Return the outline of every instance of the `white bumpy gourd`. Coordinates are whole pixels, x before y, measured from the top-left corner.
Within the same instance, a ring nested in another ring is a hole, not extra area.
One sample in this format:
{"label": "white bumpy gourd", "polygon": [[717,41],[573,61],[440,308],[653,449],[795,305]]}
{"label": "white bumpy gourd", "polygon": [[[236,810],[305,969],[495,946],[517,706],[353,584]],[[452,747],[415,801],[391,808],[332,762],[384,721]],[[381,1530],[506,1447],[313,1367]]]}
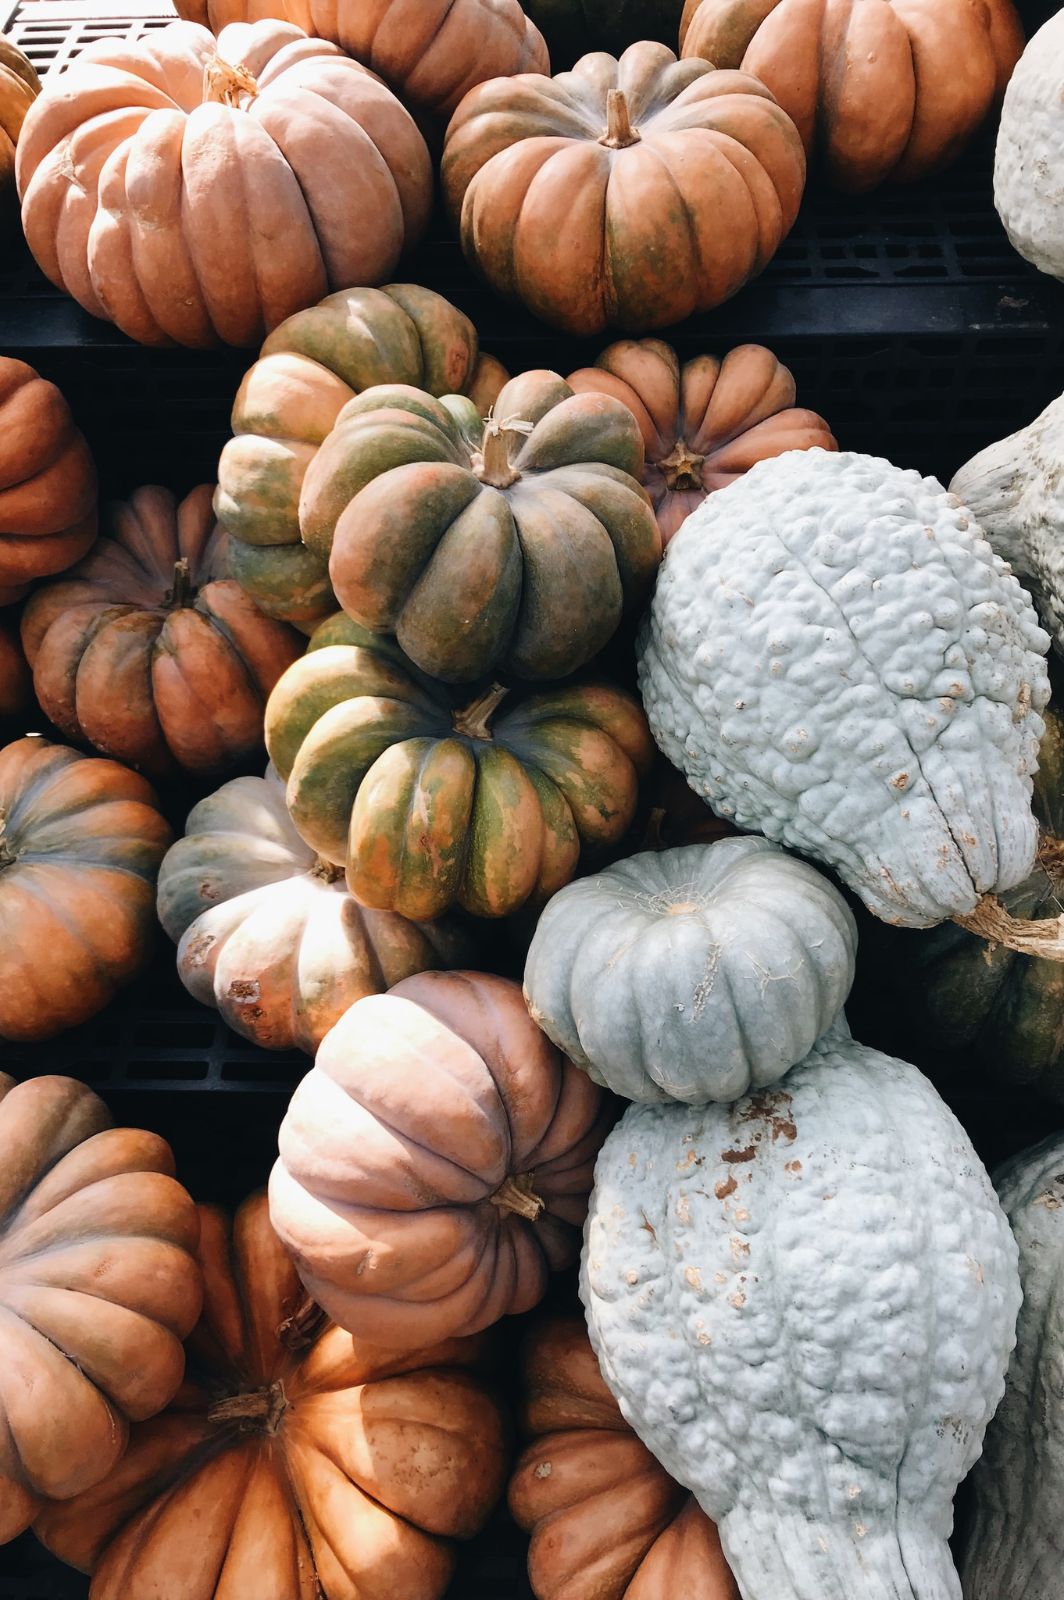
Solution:
{"label": "white bumpy gourd", "polygon": [[975,1513],[962,1568],[964,1600],[1059,1600],[1064,1588],[1064,1191],[1064,1135],[1058,1134],[1018,1156],[994,1174],[998,1192],[1018,1243],[1023,1302],[1004,1398],[987,1432],[984,1453],[973,1474]]}
{"label": "white bumpy gourd", "polygon": [[840,1023],[780,1085],[727,1106],[631,1106],[599,1156],[585,1239],[581,1291],[602,1372],[636,1433],[716,1523],[744,1600],[958,1600],[961,1590],[948,1547],[954,1490],[979,1454],[984,1430],[1003,1389],[1020,1299],[1015,1244],[990,1182],[963,1129],[916,1068],[855,1044]]}
{"label": "white bumpy gourd", "polygon": [[1051,403],[1029,426],[979,452],[954,476],[949,489],[975,515],[993,548],[1007,563],[1032,595],[1042,623],[1050,634],[1056,651],[1064,656],[1064,395]]}
{"label": "white bumpy gourd", "polygon": [[694,512],[669,546],[640,646],[640,685],[652,730],[662,750],[717,813],[831,865],[872,911],[887,921],[919,928],[982,911],[981,899],[1018,885],[1033,867],[1038,832],[1030,801],[1049,682],[1044,656],[1049,644],[1030,599],[968,514],[937,482],[873,457],[813,449],[763,462]]}
{"label": "white bumpy gourd", "polygon": [[1064,147],[1064,10],[1049,19],[1030,39],[1006,89],[997,138],[994,172],[994,196],[997,209],[1013,247],[1041,271],[1064,279],[1064,186],[1061,182],[1061,152]]}
{"label": "white bumpy gourd", "polygon": [[524,991],[531,1015],[559,1048],[594,1080],[628,1099],[644,1102],[734,1100],[752,1089],[779,1081],[838,1017],[853,983],[857,936],[854,918],[838,890],[813,867],[754,836],[641,854],[566,886],[551,899],[541,916],[525,964]]}

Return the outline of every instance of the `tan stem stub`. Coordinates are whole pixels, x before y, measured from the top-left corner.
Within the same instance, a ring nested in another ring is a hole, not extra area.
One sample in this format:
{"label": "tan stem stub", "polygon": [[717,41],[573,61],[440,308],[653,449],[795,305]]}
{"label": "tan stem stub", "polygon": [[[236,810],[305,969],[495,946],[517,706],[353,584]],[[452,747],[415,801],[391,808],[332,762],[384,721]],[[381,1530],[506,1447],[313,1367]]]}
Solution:
{"label": "tan stem stub", "polygon": [[992,945],[1000,945],[1023,954],[1049,960],[1064,962],[1064,915],[1054,918],[1030,920],[1013,917],[996,897],[988,895],[982,898],[971,913],[952,919],[959,925]]}
{"label": "tan stem stub", "polygon": [[215,54],[205,66],[202,95],[203,103],[219,103],[232,108],[238,107],[243,99],[256,97],[259,91],[257,80],[245,67],[231,64]]}
{"label": "tan stem stub", "polygon": [[518,1215],[531,1222],[537,1221],[545,1208],[545,1202],[535,1191],[533,1173],[527,1173],[512,1177],[508,1177],[491,1197],[491,1202],[502,1211]]}
{"label": "tan stem stub", "polygon": [[497,422],[490,418],[486,422],[482,451],[474,464],[476,475],[485,485],[502,490],[510,487],[519,480],[520,474],[511,461],[511,438],[523,431]]}
{"label": "tan stem stub", "polygon": [[167,608],[173,610],[180,609],[188,604],[193,595],[192,577],[188,559],[183,557],[174,562],[171,588],[166,600]]}
{"label": "tan stem stub", "polygon": [[14,864],[17,858],[15,853],[7,839],[6,834],[7,817],[5,813],[0,809],[0,869]]}
{"label": "tan stem stub", "polygon": [[496,683],[462,710],[454,712],[452,719],[454,731],[463,736],[486,741],[491,738],[490,720],[509,691],[507,686]]}
{"label": "tan stem stub", "polygon": [[327,1314],[312,1298],[306,1297],[295,1311],[280,1324],[278,1331],[278,1339],[291,1353],[299,1353],[308,1349],[319,1339],[328,1322]]}
{"label": "tan stem stub", "polygon": [[328,884],[336,883],[345,877],[345,869],[318,856],[310,870],[310,875]]}
{"label": "tan stem stub", "polygon": [[660,461],[659,466],[664,477],[667,489],[671,491],[694,491],[703,488],[702,474],[704,463],[704,456],[691,452],[683,440],[679,440],[669,455]]}
{"label": "tan stem stub", "polygon": [[612,149],[624,149],[640,141],[641,136],[637,130],[632,127],[627,99],[624,91],[618,88],[611,88],[607,95],[607,124],[605,133],[599,142],[606,147]]}
{"label": "tan stem stub", "polygon": [[232,1424],[250,1431],[274,1435],[288,1406],[283,1386],[279,1381],[254,1391],[220,1397],[210,1405],[207,1412],[207,1422],[220,1426]]}

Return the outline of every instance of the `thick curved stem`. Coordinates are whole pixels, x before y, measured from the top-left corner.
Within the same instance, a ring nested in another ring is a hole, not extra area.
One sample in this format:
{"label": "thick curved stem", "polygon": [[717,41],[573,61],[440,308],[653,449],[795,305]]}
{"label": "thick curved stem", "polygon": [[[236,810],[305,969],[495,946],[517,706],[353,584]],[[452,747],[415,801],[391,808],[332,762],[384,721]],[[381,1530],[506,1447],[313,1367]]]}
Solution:
{"label": "thick curved stem", "polygon": [[986,894],[971,913],[952,919],[959,925],[992,945],[1000,945],[1024,954],[1049,960],[1064,962],[1064,917],[1030,920],[1013,917],[996,897]]}
{"label": "thick curved stem", "polygon": [[509,691],[507,687],[497,683],[463,709],[453,714],[452,721],[455,732],[470,738],[487,740],[491,737],[490,726],[491,718]]}
{"label": "thick curved stem", "polygon": [[607,125],[605,135],[598,141],[606,147],[612,149],[624,149],[640,141],[641,135],[631,125],[627,100],[624,91],[618,88],[611,88],[607,95]]}
{"label": "thick curved stem", "polygon": [[258,95],[258,83],[251,73],[243,66],[234,66],[215,54],[205,66],[204,71],[202,98],[204,103],[220,103],[233,108],[238,107],[243,97],[253,98]]}
{"label": "thick curved stem", "polygon": [[545,1208],[545,1201],[535,1193],[533,1173],[526,1173],[513,1177],[508,1177],[491,1198],[491,1203],[503,1211],[515,1214],[531,1222],[536,1222]]}
{"label": "thick curved stem", "polygon": [[[319,1338],[328,1322],[327,1314],[309,1295],[302,1302],[295,1312],[281,1323],[278,1330],[279,1341],[292,1353],[298,1353],[311,1347]],[[342,869],[332,869],[339,876],[343,876]]]}
{"label": "thick curved stem", "polygon": [[283,1386],[279,1381],[261,1389],[222,1397],[211,1404],[207,1412],[207,1422],[221,1426],[233,1423],[253,1431],[274,1435],[288,1406]]}

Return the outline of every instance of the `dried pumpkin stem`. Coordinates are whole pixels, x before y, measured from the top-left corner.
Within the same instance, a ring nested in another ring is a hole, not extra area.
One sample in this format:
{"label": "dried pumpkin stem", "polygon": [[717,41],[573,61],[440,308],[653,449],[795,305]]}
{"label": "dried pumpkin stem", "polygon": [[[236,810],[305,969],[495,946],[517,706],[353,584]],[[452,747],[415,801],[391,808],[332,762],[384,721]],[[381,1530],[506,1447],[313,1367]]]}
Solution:
{"label": "dried pumpkin stem", "polygon": [[489,486],[501,489],[508,488],[519,479],[520,475],[511,462],[509,437],[511,432],[517,431],[490,420],[486,423],[481,464],[478,473],[480,480]]}
{"label": "dried pumpkin stem", "polygon": [[14,864],[17,858],[6,838],[6,814],[0,809],[0,868]]}
{"label": "dried pumpkin stem", "polygon": [[1064,841],[1050,834],[1043,834],[1040,838],[1037,855],[1038,864],[1049,875],[1064,875]]}
{"label": "dried pumpkin stem", "polygon": [[453,714],[452,723],[456,733],[472,738],[486,740],[491,737],[490,728],[491,718],[509,691],[508,687],[497,683],[463,709]]}
{"label": "dried pumpkin stem", "polygon": [[167,597],[166,603],[169,609],[179,609],[187,605],[192,594],[192,582],[189,562],[187,558],[181,558],[174,563],[172,587]]}
{"label": "dried pumpkin stem", "polygon": [[680,439],[668,457],[664,458],[659,465],[665,479],[666,487],[671,491],[697,490],[702,488],[702,471],[704,463],[704,457],[690,451],[684,441]]}
{"label": "dried pumpkin stem", "polygon": [[[283,1320],[278,1329],[278,1339],[291,1353],[298,1353],[307,1349],[317,1341],[326,1326],[328,1319],[324,1309],[308,1296],[302,1302],[293,1314]],[[336,871],[342,876],[341,869],[330,869]]]}
{"label": "dried pumpkin stem", "polygon": [[526,1173],[513,1177],[508,1177],[491,1197],[491,1203],[503,1211],[516,1214],[531,1222],[536,1222],[545,1208],[545,1201],[535,1193],[533,1173]]}
{"label": "dried pumpkin stem", "polygon": [[626,148],[641,140],[641,135],[631,125],[627,100],[624,91],[618,88],[611,88],[607,95],[607,123],[606,132],[599,142],[607,148],[616,149]]}
{"label": "dried pumpkin stem", "polygon": [[276,1432],[287,1406],[287,1401],[283,1386],[279,1381],[258,1390],[223,1397],[216,1401],[207,1410],[207,1421],[213,1424],[223,1425],[234,1423],[272,1435]]}
{"label": "dried pumpkin stem", "polygon": [[245,67],[232,65],[219,56],[215,54],[205,66],[202,95],[204,103],[218,103],[231,107],[238,107],[242,97],[255,97],[259,93],[257,80]]}
{"label": "dried pumpkin stem", "polygon": [[999,945],[1033,957],[1064,962],[1064,915],[1054,918],[1031,920],[1013,917],[996,897],[987,895],[982,897],[972,913],[952,919],[959,925],[992,945]]}
{"label": "dried pumpkin stem", "polygon": [[329,884],[337,882],[345,876],[345,869],[318,856],[310,870],[310,875]]}

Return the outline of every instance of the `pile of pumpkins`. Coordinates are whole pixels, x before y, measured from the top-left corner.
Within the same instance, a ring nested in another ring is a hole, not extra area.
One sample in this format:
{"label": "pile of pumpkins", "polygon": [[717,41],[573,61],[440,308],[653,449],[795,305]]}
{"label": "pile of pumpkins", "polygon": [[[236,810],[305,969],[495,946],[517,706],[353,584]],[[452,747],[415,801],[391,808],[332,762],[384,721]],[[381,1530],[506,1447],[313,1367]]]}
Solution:
{"label": "pile of pumpkins", "polygon": [[[69,1077],[0,1078],[0,1543],[26,1531],[91,1579],[90,1600],[440,1600],[457,1558],[503,1498],[529,1538],[529,1579],[547,1600],[1059,1600],[1054,1509],[1064,1488],[1064,1134],[1017,1156],[991,1182],[965,1130],[916,1066],[856,1041],[844,1014],[855,980],[873,981],[922,1041],[1064,1103],[1064,711],[1051,696],[1064,646],[1064,400],[941,483],[838,445],[771,351],[750,345],[684,362],[654,331],[725,300],[765,266],[796,218],[808,164],[851,192],[934,173],[1004,100],[997,197],[1017,247],[1050,260],[1041,145],[1061,146],[1059,95],[1043,92],[1054,23],[1024,48],[1011,0],[944,0],[936,9],[816,0],[533,0],[189,1],[186,19],[135,43],[96,43],[44,89],[13,46],[0,48],[0,184],[43,271],[87,309],[148,344],[260,346],[237,394],[216,481],[179,496],[151,484],[100,510],[92,454],[59,390],[20,360],[0,361],[0,722],[47,725],[0,748],[0,1039],[29,1047],[91,1019],[146,968],[161,923],[188,992],[256,1046],[311,1057],[281,1122],[270,1182],[230,1215],[189,1197],[161,1137],[115,1126],[99,1098]],[[428,287],[389,279],[430,218],[435,166],[466,256],[498,292],[571,334],[622,333],[589,368],[507,374],[460,311]],[[578,1268],[583,1315],[545,1306],[553,1276]],[[953,1567],[953,1493],[972,1471],[972,1515]],[[166,797],[199,795],[175,841]]]}

